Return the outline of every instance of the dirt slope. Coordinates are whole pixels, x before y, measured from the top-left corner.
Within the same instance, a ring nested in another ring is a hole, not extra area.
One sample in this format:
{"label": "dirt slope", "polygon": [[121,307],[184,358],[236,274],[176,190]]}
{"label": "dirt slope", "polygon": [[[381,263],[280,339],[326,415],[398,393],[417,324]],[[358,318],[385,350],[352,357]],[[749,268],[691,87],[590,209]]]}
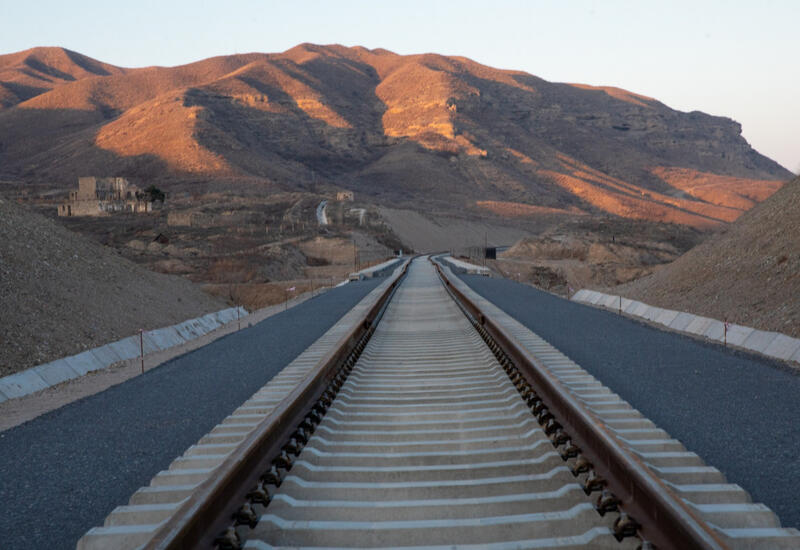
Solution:
{"label": "dirt slope", "polygon": [[702,315],[768,330],[773,330],[800,337],[800,228],[800,178],[796,178],[768,199],[748,212],[739,219],[673,262],[661,268],[648,277],[611,289],[616,293],[662,307],[688,311]]}
{"label": "dirt slope", "polygon": [[0,200],[0,375],[5,375],[134,334],[140,328],[151,329],[172,324],[227,307],[224,302],[208,295],[185,279],[150,272],[121,257],[112,250],[81,237],[17,204]]}
{"label": "dirt slope", "polygon": [[40,48],[0,57],[0,176],[34,182],[73,184],[76,177],[87,174],[132,176],[164,181],[253,180],[276,184],[287,190],[347,188],[387,206],[431,211],[448,209],[481,215],[502,210],[515,217],[564,210],[709,227],[733,220],[752,205],[773,193],[790,174],[777,164],[754,151],[742,137],[740,124],[727,118],[676,111],[655,100],[618,89],[548,82],[524,72],[493,69],[468,59],[431,54],[402,56],[385,50],[303,44],[279,54],[257,53],[217,57],[178,67],[117,68],[59,48]]}
{"label": "dirt slope", "polygon": [[411,210],[381,208],[381,215],[401,241],[412,247],[416,252],[439,252],[473,246],[482,246],[487,242],[490,246],[507,245],[513,243],[526,234],[525,230],[490,222],[448,217],[429,217]]}
{"label": "dirt slope", "polygon": [[551,292],[568,295],[575,289],[612,286],[645,276],[662,264],[671,262],[702,240],[703,234],[689,227],[609,217],[601,218],[579,216],[517,241],[512,247],[498,254],[497,261],[490,261],[488,265],[507,277],[534,284]]}

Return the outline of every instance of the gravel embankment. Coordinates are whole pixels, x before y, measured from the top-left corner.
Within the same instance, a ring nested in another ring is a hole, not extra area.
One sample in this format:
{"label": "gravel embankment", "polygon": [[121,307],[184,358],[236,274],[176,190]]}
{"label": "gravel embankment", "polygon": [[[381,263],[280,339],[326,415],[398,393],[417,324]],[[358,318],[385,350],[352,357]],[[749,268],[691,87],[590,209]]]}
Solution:
{"label": "gravel embankment", "polygon": [[345,285],[316,297],[251,327],[230,335],[103,392],[65,406],[0,434],[0,500],[3,512],[0,518],[0,546],[7,548],[72,548],[87,529],[100,524],[116,505],[126,504],[130,495],[229,414],[334,324],[338,319],[383,280],[379,278]]}
{"label": "gravel embankment", "polygon": [[785,527],[800,527],[800,508],[797,504],[800,482],[795,468],[800,459],[800,374],[775,362],[677,334],[662,331],[619,315],[568,301],[509,280],[465,275],[461,278],[475,290],[563,352],[708,463],[720,469],[728,479],[749,491],[754,501],[764,503],[777,513]]}
{"label": "gravel embankment", "polygon": [[773,195],[744,214],[737,221],[718,232],[670,264],[664,266],[650,275],[621,286],[610,288],[610,292],[660,307],[686,311],[699,315],[733,322],[767,331],[777,331],[800,339],[800,276],[800,240],[796,237],[800,231],[800,177],[786,184]]}
{"label": "gravel embankment", "polygon": [[31,367],[83,351],[135,334],[141,328],[150,330],[167,326],[229,307],[224,301],[204,293],[200,287],[183,278],[152,272],[121,257],[113,250],[72,232],[22,205],[0,199],[0,352],[0,377]]}

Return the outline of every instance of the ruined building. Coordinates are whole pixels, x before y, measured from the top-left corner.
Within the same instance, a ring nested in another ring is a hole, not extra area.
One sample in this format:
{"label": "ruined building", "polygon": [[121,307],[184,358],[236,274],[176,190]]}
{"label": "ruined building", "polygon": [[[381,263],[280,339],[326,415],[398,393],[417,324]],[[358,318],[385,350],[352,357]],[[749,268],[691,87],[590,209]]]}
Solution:
{"label": "ruined building", "polygon": [[337,192],[336,199],[338,201],[354,201],[354,195],[353,191],[339,191],[341,192]]}
{"label": "ruined building", "polygon": [[137,213],[150,212],[155,208],[160,207],[163,201],[156,202],[152,201],[152,197],[121,177],[80,177],[78,181],[78,190],[70,192],[68,200],[58,207],[58,216],[99,216],[106,215],[116,212],[130,212]]}

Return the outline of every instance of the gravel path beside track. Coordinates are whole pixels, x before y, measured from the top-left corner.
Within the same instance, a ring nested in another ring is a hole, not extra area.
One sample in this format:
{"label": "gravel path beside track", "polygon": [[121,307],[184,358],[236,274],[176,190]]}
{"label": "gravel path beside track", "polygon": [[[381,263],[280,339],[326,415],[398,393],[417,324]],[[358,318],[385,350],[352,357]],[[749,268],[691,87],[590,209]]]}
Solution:
{"label": "gravel path beside track", "polygon": [[2,548],[72,548],[87,529],[101,523],[111,510],[161,470],[255,392],[327,330],[383,279],[377,278],[341,286],[242,331],[230,335],[103,392],[68,405],[0,434],[0,542]]}
{"label": "gravel path beside track", "polygon": [[796,503],[800,489],[800,477],[796,471],[800,456],[800,375],[777,363],[677,334],[665,332],[616,314],[575,303],[509,280],[462,274],[462,279],[474,289],[575,361],[708,463],[720,469],[730,481],[745,488],[756,502],[763,502],[778,513],[784,527],[800,527],[800,506]]}

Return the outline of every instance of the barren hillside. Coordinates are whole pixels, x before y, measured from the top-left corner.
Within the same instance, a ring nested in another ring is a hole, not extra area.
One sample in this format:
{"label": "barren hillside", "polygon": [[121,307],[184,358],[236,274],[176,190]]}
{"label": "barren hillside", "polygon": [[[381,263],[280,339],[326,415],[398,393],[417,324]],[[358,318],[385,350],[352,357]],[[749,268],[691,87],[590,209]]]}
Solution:
{"label": "barren hillside", "polygon": [[139,328],[151,329],[172,324],[226,307],[226,303],[210,296],[185,279],[151,272],[121,257],[112,250],[77,235],[20,205],[0,200],[0,376],[135,334]]}
{"label": "barren hillside", "polygon": [[489,261],[488,265],[507,277],[531,283],[547,290],[567,296],[573,290],[586,287],[611,286],[639,278],[650,273],[660,265],[673,261],[702,240],[702,233],[690,227],[608,217],[604,218],[578,216],[554,227],[521,239],[512,246],[498,255],[497,260]]}
{"label": "barren hillside", "polygon": [[800,337],[800,242],[800,178],[796,178],[768,199],[672,263],[661,268],[646,278],[612,289],[616,293],[662,307],[681,310],[768,330],[773,330]]}
{"label": "barren hillside", "polygon": [[655,100],[618,89],[548,82],[527,73],[490,68],[464,58],[430,54],[403,56],[381,49],[303,44],[280,54],[247,54],[213,58],[178,67],[117,68],[60,48],[39,48],[0,57],[0,176],[35,183],[72,184],[77,176],[91,174],[132,176],[161,182],[246,181],[265,184],[265,189],[326,192],[344,187],[385,206],[427,211],[442,210],[532,218],[557,212],[607,214],[708,228],[736,219],[744,210],[773,193],[791,174],[751,148],[741,135],[740,124],[726,118],[676,111]]}
{"label": "barren hillside", "polygon": [[61,48],[34,48],[24,51],[0,56],[0,109],[18,104],[55,88],[63,84],[95,76],[106,76],[125,73],[124,69],[100,62],[77,53]]}

